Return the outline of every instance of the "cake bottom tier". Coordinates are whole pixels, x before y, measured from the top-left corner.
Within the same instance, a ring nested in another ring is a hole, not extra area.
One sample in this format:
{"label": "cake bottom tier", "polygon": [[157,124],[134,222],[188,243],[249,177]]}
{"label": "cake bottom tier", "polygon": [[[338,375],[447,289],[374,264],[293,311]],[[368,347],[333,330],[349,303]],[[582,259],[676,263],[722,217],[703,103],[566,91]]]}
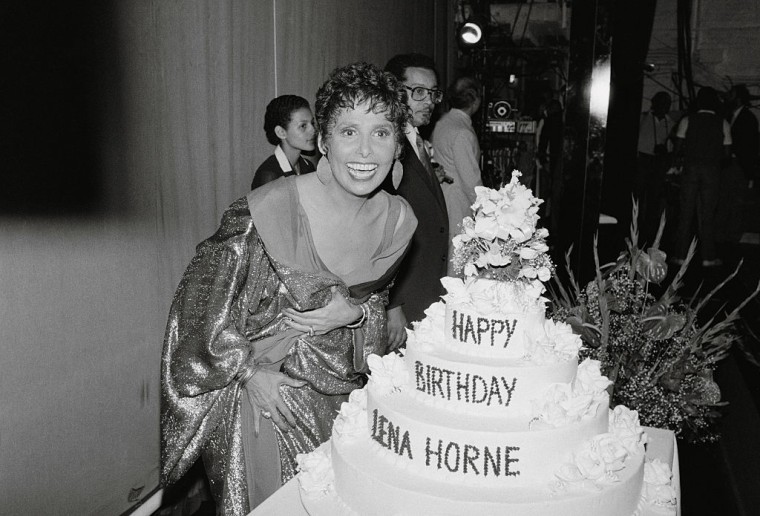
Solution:
{"label": "cake bottom tier", "polygon": [[629,516],[637,513],[643,482],[643,456],[631,456],[619,474],[619,482],[599,487],[552,492],[548,479],[545,485],[526,488],[482,488],[441,482],[410,473],[392,462],[379,457],[369,437],[346,440],[333,440],[331,452],[335,491],[345,514],[402,516],[423,514],[452,515],[474,514],[481,515],[541,516]]}

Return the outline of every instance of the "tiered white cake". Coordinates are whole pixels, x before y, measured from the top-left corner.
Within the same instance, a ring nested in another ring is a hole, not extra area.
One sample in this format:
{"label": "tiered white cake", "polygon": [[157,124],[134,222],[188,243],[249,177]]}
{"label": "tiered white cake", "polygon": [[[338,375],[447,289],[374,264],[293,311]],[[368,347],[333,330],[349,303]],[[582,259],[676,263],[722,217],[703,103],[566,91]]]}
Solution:
{"label": "tiered white cake", "polygon": [[[405,355],[370,356],[371,379],[366,387],[353,393],[335,421],[330,449],[322,448],[311,454],[299,456],[302,499],[311,514],[344,513],[366,515],[444,514],[577,515],[632,515],[640,511],[644,476],[644,446],[646,439],[636,413],[621,406],[609,411],[607,389],[611,382],[601,374],[596,360],[577,361],[581,342],[568,325],[546,319],[542,283],[550,277],[551,264],[546,255],[545,230],[536,230],[538,200],[520,183],[516,172],[511,183],[498,192],[480,187],[473,219],[465,219],[463,233],[455,241],[455,249],[467,279],[443,278],[447,296],[427,309],[425,318],[409,332]],[[673,505],[672,488],[658,490],[653,502],[669,512]]]}

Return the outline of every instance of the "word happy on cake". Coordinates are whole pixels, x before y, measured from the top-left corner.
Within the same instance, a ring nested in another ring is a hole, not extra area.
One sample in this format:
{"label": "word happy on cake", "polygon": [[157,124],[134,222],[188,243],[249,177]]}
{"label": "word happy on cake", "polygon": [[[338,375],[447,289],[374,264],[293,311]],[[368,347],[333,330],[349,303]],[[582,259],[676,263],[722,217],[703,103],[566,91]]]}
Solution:
{"label": "word happy on cake", "polygon": [[[519,447],[508,446],[480,447],[469,444],[461,444],[453,441],[446,443],[440,439],[436,440],[426,437],[425,453],[426,461],[426,466],[438,469],[445,469],[452,473],[460,473],[465,475],[514,477],[520,474],[512,465],[520,460],[511,456],[512,452],[519,451]],[[372,439],[385,448],[400,456],[413,460],[412,441],[407,430],[402,430],[399,425],[395,425],[375,408],[373,415],[371,434]]]}
{"label": "word happy on cake", "polygon": [[510,382],[505,376],[491,376],[490,381],[479,375],[450,370],[424,364],[419,361],[415,361],[415,382],[417,390],[434,397],[440,397],[447,400],[454,399],[468,403],[479,404],[484,403],[488,406],[497,401],[499,405],[506,407],[510,404],[517,380],[513,377]]}
{"label": "word happy on cake", "polygon": [[[507,347],[517,325],[517,320],[490,319],[483,317],[474,317],[469,314],[457,310],[453,310],[452,315],[452,336],[456,341],[478,345],[499,346],[503,348]],[[501,338],[504,333],[503,344]],[[482,338],[487,335],[486,339]]]}

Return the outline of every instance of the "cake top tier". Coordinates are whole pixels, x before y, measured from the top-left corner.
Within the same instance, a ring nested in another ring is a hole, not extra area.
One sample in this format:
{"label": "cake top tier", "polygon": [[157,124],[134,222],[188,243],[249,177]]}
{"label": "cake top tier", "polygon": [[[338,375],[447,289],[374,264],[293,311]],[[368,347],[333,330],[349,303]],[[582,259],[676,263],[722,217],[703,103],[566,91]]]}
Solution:
{"label": "cake top tier", "polygon": [[544,228],[537,228],[539,206],[543,201],[533,196],[531,190],[519,182],[520,172],[515,170],[509,183],[498,190],[484,187],[475,187],[476,201],[472,206],[474,217],[466,217],[462,223],[462,232],[453,238],[454,252],[453,260],[456,271],[464,271],[465,277],[476,276],[505,281],[519,281],[541,285],[550,279],[553,266],[547,254],[548,248],[545,241],[549,231]]}

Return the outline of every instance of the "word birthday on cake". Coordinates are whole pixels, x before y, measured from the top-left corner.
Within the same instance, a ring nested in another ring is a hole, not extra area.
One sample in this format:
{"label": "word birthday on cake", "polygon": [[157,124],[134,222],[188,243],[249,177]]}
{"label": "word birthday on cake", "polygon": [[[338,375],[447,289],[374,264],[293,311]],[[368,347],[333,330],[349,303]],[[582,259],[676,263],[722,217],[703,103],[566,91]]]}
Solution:
{"label": "word birthday on cake", "polygon": [[417,390],[434,397],[440,397],[444,399],[476,404],[484,403],[488,406],[495,404],[509,406],[517,381],[516,377],[509,379],[502,376],[491,376],[487,378],[476,374],[464,373],[425,364],[418,360],[415,363],[415,382]]}
{"label": "word birthday on cake", "polygon": [[[452,312],[452,325],[451,329],[454,340],[467,344],[468,343],[479,345],[489,345],[493,347],[498,345],[503,348],[507,347],[517,325],[517,320],[492,319],[483,317],[473,317],[473,316],[454,309]],[[487,335],[486,339],[482,338]]]}
{"label": "word birthday on cake", "polygon": [[[519,447],[510,446],[480,447],[469,444],[461,444],[453,441],[446,443],[440,439],[434,440],[426,436],[425,443],[425,452],[426,466],[438,469],[445,469],[452,473],[489,477],[506,477],[517,476],[521,473],[513,467],[520,460],[511,456],[513,452],[519,451]],[[406,456],[409,460],[413,460],[411,439],[408,430],[402,430],[399,425],[395,425],[386,417],[379,413],[378,409],[374,409],[371,433],[372,439],[388,450],[400,456]]]}

